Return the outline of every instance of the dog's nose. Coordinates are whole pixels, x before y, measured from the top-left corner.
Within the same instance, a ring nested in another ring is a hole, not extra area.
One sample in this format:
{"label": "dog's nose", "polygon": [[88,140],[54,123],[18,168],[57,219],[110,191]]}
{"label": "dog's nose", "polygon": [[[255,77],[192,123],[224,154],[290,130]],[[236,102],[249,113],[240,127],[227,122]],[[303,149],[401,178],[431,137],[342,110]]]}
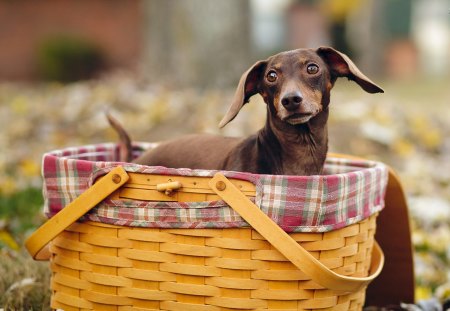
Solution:
{"label": "dog's nose", "polygon": [[281,101],[282,105],[288,110],[293,110],[297,109],[300,105],[303,99],[302,94],[299,92],[292,92],[285,95],[284,96]]}

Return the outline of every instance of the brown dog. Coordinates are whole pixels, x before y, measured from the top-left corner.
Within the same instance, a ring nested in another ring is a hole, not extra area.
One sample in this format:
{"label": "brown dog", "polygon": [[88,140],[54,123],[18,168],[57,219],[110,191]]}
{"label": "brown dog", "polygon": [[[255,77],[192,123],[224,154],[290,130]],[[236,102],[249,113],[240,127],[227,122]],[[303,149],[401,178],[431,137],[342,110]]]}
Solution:
{"label": "brown dog", "polygon": [[[139,164],[180,168],[205,169],[239,171],[263,174],[306,175],[321,174],[328,147],[327,122],[329,110],[330,91],[338,77],[345,77],[354,81],[370,94],[384,91],[364,75],[346,55],[328,47],[321,47],[315,50],[303,49],[283,52],[256,63],[242,75],[231,106],[219,126],[223,127],[236,117],[241,108],[246,104],[253,95],[260,94],[267,105],[267,118],[265,126],[255,134],[245,138],[237,138],[208,135],[191,135],[165,142],[146,152],[134,161]],[[131,154],[131,145],[129,139],[123,129],[112,121],[113,126],[121,133],[121,140],[126,142],[127,154]]]}

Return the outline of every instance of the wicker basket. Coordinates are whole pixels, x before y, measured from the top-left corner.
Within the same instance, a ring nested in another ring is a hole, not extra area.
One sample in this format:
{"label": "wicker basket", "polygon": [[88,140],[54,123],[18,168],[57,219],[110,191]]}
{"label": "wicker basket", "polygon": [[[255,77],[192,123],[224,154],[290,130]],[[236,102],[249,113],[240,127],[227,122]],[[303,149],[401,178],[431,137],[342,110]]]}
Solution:
{"label": "wicker basket", "polygon": [[[383,254],[374,240],[377,214],[340,229],[323,233],[285,233],[248,198],[256,195],[253,183],[230,179],[219,173],[212,177],[188,177],[152,176],[144,193],[142,182],[136,187],[136,180],[142,178],[142,174],[127,172],[119,165],[48,221],[29,238],[26,245],[30,253],[37,259],[46,257],[45,250],[50,250],[52,275],[51,286],[53,291],[51,308],[69,310],[300,310],[306,309],[335,310],[361,310],[364,303],[366,286],[381,272],[384,261]],[[188,229],[143,228],[119,226],[89,221],[80,223],[75,221],[106,198],[124,198],[158,200],[165,196],[182,201],[200,201],[221,198],[239,214],[251,227],[244,228]],[[157,183],[164,179],[169,183]],[[44,247],[50,242],[50,248]]]}

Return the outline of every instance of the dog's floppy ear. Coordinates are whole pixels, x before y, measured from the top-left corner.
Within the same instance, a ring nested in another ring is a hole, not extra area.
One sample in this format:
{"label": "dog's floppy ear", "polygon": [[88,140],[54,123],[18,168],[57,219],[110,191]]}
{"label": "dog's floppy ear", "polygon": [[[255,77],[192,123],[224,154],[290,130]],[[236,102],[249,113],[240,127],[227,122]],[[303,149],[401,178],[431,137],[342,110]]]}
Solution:
{"label": "dog's floppy ear", "polygon": [[356,65],[352,62],[348,56],[330,47],[321,47],[317,49],[316,53],[327,63],[331,70],[332,75],[336,77],[346,77],[350,80],[354,81],[359,85],[366,91],[370,93],[384,93],[383,89],[382,89],[373,82],[358,69]]}
{"label": "dog's floppy ear", "polygon": [[222,128],[236,117],[242,107],[249,101],[250,97],[258,93],[260,80],[262,76],[266,66],[266,61],[258,61],[244,73],[241,77],[238,85],[232,102],[226,114],[223,118],[219,124],[219,127]]}

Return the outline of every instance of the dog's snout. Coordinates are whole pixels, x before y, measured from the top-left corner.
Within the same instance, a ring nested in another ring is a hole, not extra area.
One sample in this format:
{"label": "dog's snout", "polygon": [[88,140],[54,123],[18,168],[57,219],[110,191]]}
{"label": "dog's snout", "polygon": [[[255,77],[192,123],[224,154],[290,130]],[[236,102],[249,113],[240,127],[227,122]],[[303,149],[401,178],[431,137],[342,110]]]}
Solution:
{"label": "dog's snout", "polygon": [[288,110],[294,110],[298,108],[303,100],[302,94],[299,92],[293,92],[289,93],[284,96],[283,97],[281,101],[282,105]]}

